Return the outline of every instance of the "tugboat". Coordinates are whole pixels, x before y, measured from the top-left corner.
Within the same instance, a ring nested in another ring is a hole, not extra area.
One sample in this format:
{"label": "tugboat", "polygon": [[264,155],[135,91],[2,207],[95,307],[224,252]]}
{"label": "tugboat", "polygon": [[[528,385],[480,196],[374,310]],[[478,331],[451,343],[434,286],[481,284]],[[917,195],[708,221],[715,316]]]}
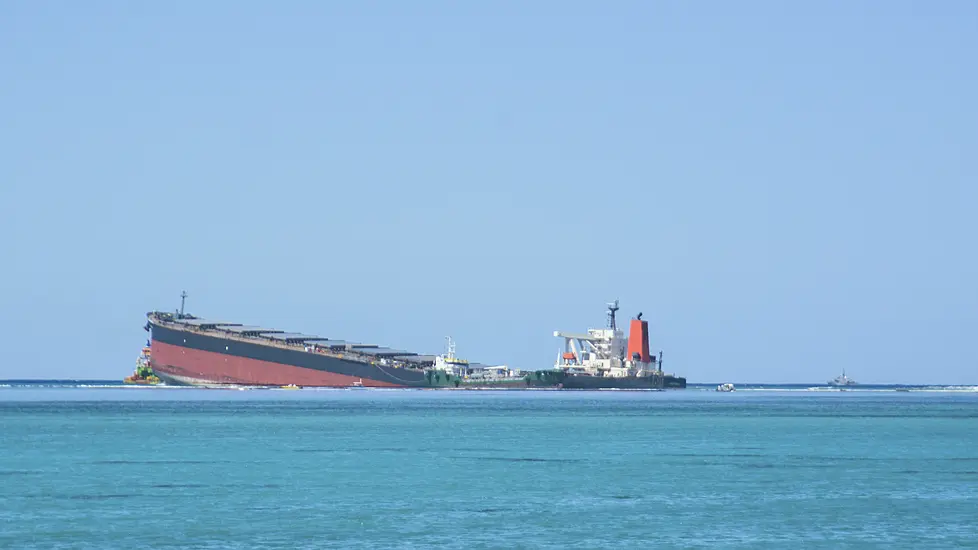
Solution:
{"label": "tugboat", "polygon": [[847,377],[844,368],[842,374],[831,380],[826,383],[830,386],[837,387],[854,386],[859,384],[855,381]]}
{"label": "tugboat", "polygon": [[[454,340],[448,335],[447,340],[447,353],[435,356],[432,366],[432,371],[445,377],[449,382],[449,386],[461,389],[497,389],[520,388],[528,387],[535,384],[519,369],[512,369],[505,365],[489,365],[472,362],[458,357]],[[535,385],[546,385],[539,382]]]}
{"label": "tugboat", "polygon": [[136,367],[132,375],[123,379],[124,384],[139,385],[158,385],[162,383],[161,379],[155,375],[150,364],[150,360],[151,348],[148,346],[143,348],[139,357],[137,358]]}
{"label": "tugboat", "polygon": [[564,338],[564,350],[559,354],[552,372],[559,386],[568,389],[645,389],[686,388],[686,379],[664,373],[662,369],[662,351],[657,357],[649,353],[649,338],[648,321],[642,319],[642,312],[630,321],[629,337],[617,326],[616,313],[620,308],[617,300],[607,306],[608,327],[603,329],[591,329],[585,334],[554,332],[554,337]]}

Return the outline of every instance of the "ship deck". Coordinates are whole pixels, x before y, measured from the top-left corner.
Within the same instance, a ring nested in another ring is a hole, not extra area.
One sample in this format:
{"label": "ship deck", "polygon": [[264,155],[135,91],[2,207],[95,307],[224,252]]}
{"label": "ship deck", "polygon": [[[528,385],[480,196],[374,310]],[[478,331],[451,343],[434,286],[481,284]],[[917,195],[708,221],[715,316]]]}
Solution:
{"label": "ship deck", "polygon": [[[220,321],[214,322],[196,318],[173,319],[167,318],[168,314],[152,312],[147,315],[150,322],[173,330],[218,337],[228,340],[320,355],[367,364],[388,366],[398,368],[421,370],[433,363],[433,356],[426,355],[369,344],[363,344],[338,340],[331,340],[317,336],[307,335]],[[342,351],[335,350],[336,346],[342,346]]]}

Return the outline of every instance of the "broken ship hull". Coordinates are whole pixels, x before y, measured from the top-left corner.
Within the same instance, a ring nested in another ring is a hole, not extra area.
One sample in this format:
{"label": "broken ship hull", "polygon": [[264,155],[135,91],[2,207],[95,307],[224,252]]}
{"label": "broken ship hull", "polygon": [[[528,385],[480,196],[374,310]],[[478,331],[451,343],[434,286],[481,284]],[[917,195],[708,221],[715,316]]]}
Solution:
{"label": "broken ship hull", "polygon": [[428,387],[449,384],[448,380],[435,379],[418,370],[395,368],[309,352],[301,348],[282,347],[189,330],[177,329],[151,322],[151,360],[153,369],[166,383],[183,385],[243,385],[276,386],[292,384],[303,386],[347,387],[361,384],[366,387]]}
{"label": "broken ship hull", "polygon": [[[656,387],[654,377],[622,377],[571,376],[560,370],[537,371],[529,373],[523,378],[493,379],[473,379],[463,378],[421,363],[400,360],[386,361],[377,357],[369,358],[363,352],[340,346],[330,351],[323,351],[323,340],[312,340],[307,344],[264,337],[246,337],[225,327],[241,325],[190,324],[187,320],[196,318],[151,311],[145,327],[151,334],[147,359],[153,372],[166,384],[213,387],[222,386],[281,386],[328,387],[517,389],[528,388],[604,389],[608,388],[641,389]],[[662,388],[685,387],[685,379],[659,373]]]}

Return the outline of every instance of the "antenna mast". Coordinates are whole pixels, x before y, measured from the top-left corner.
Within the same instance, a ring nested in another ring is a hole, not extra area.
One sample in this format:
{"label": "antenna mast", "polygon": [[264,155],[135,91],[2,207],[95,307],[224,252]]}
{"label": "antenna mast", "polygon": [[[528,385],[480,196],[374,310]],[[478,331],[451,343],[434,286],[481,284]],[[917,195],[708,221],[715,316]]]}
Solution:
{"label": "antenna mast", "polygon": [[619,309],[619,301],[617,298],[613,304],[608,304],[608,312],[609,326],[612,330],[616,330],[616,313]]}
{"label": "antenna mast", "polygon": [[450,360],[455,360],[455,344],[451,337],[447,336],[446,338],[448,343],[447,346],[448,350],[447,359]]}
{"label": "antenna mast", "polygon": [[181,298],[180,317],[183,318],[184,314],[185,305],[185,301],[188,296],[187,292],[185,290],[181,292],[180,296]]}

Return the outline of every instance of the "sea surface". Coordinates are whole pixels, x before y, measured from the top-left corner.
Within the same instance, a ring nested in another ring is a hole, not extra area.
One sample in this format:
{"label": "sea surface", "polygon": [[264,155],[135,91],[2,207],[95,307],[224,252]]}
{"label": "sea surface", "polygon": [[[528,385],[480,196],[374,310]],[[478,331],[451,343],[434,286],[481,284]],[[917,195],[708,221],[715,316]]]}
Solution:
{"label": "sea surface", "polygon": [[978,543],[978,392],[971,388],[934,388],[930,391],[815,391],[769,388],[723,393],[698,389],[657,392],[338,390],[218,390],[128,387],[66,381],[62,383],[0,382],[0,548],[790,548],[975,548]]}

